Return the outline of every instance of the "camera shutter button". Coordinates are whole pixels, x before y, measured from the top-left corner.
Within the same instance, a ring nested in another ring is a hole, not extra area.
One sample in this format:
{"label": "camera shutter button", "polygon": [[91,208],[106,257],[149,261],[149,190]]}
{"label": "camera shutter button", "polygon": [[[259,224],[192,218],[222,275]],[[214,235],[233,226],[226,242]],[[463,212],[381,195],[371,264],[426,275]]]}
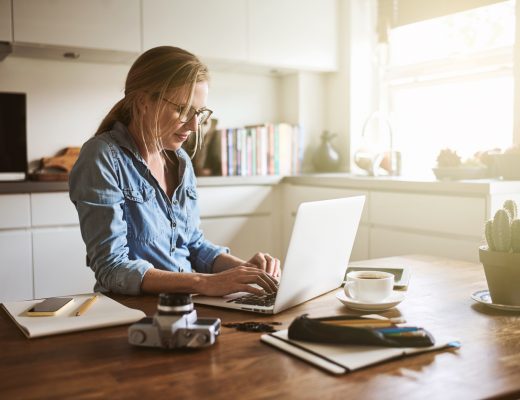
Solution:
{"label": "camera shutter button", "polygon": [[146,334],[143,331],[139,330],[133,330],[131,333],[130,338],[132,343],[140,344],[144,342],[146,338]]}

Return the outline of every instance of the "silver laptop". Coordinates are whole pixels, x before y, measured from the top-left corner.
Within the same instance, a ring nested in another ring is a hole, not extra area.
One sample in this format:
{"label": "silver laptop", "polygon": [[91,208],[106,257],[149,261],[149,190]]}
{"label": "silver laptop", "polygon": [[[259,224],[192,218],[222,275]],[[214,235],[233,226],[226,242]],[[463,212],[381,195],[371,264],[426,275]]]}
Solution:
{"label": "silver laptop", "polygon": [[366,196],[356,196],[347,198],[301,203],[298,209],[277,293],[263,296],[257,296],[243,292],[236,293],[222,297],[196,296],[192,297],[195,303],[262,313],[275,314],[339,287],[342,283],[354,242]]}

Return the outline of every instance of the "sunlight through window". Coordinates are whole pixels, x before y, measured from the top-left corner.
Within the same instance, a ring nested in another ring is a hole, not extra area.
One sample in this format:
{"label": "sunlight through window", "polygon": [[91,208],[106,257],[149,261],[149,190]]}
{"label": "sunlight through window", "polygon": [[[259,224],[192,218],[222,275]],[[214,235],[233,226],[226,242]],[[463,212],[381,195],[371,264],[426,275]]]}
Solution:
{"label": "sunlight through window", "polygon": [[402,152],[403,175],[422,175],[431,174],[431,168],[435,166],[437,153],[444,148],[452,148],[464,159],[470,159],[475,152],[495,148],[505,148],[511,146],[513,139],[513,50],[515,31],[515,1],[507,1],[459,13],[398,27],[391,30],[389,38],[389,57],[383,84],[395,133],[395,148]]}

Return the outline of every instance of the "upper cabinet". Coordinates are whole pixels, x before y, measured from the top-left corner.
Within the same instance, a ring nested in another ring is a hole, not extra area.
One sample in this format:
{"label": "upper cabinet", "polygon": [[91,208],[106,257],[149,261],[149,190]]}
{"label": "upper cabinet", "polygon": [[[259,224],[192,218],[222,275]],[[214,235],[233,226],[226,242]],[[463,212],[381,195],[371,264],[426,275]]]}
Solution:
{"label": "upper cabinet", "polygon": [[11,0],[0,0],[0,41],[11,42],[12,40],[12,25]]}
{"label": "upper cabinet", "polygon": [[247,59],[247,0],[143,0],[143,50],[162,45],[170,45],[184,48],[204,58],[238,61],[243,61]]}
{"label": "upper cabinet", "polygon": [[141,35],[140,0],[13,0],[14,43],[58,46],[73,49],[80,48],[129,52],[141,52]]}
{"label": "upper cabinet", "polygon": [[250,62],[291,68],[321,70],[325,71],[337,69],[337,0],[248,0],[249,56]]}
{"label": "upper cabinet", "polygon": [[226,61],[267,67],[323,71],[337,70],[337,0],[143,0],[143,44],[144,50],[160,45],[171,45],[185,48],[208,61]]}
{"label": "upper cabinet", "polygon": [[13,42],[13,54],[35,57],[68,57],[91,61],[133,61],[138,53],[156,46],[169,45],[184,48],[198,55],[213,68],[233,66],[233,70],[256,68],[322,71],[333,71],[337,69],[337,0],[88,0],[0,0],[0,41]]}

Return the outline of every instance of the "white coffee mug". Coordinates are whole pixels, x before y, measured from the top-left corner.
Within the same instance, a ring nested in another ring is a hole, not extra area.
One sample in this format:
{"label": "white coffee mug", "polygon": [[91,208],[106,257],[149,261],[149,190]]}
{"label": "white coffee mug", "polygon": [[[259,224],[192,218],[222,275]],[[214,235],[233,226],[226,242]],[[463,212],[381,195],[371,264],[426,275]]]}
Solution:
{"label": "white coffee mug", "polygon": [[371,270],[373,271],[352,271],[347,274],[347,280],[344,287],[345,294],[349,297],[353,299],[365,302],[374,303],[380,302],[386,299],[392,294],[394,283],[394,275],[386,272]]}

